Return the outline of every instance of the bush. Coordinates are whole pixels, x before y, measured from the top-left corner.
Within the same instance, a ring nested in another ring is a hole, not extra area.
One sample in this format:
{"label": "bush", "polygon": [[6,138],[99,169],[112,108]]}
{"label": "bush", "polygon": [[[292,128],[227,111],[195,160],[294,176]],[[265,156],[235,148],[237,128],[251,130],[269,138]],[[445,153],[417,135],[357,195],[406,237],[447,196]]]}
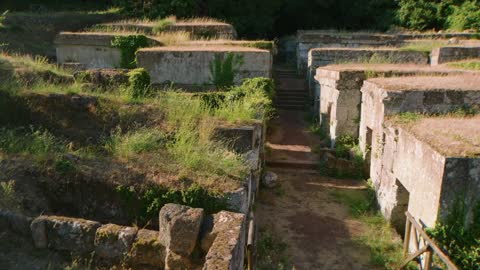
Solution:
{"label": "bush", "polygon": [[424,30],[428,29],[437,28],[442,23],[438,21],[437,12],[437,6],[434,1],[424,0],[402,0],[398,3],[400,7],[397,13],[398,18],[401,25],[411,29],[418,30]]}
{"label": "bush", "polygon": [[128,85],[126,88],[127,95],[135,99],[139,98],[143,98],[151,96],[151,92],[150,83],[151,79],[149,73],[143,68],[136,68],[138,69],[131,70],[128,74],[129,79],[128,80]]}
{"label": "bush", "polygon": [[454,30],[458,30],[473,29],[480,32],[480,2],[476,0],[472,1],[465,1],[462,5],[458,7],[454,7],[453,13],[448,17],[447,22],[449,28]]}
{"label": "bush", "polygon": [[140,48],[147,47],[149,44],[147,37],[143,35],[131,35],[127,36],[115,36],[115,37],[111,44],[112,46],[121,49],[121,61],[120,66],[123,68],[136,68],[135,52]]}

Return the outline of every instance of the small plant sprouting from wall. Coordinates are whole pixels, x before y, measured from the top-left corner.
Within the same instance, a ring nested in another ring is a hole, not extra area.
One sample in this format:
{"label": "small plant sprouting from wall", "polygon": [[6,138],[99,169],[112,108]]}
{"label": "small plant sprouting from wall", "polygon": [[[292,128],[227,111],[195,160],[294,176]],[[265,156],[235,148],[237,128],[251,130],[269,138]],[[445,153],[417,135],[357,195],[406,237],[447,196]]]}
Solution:
{"label": "small plant sprouting from wall", "polygon": [[210,64],[211,79],[211,83],[219,89],[225,89],[234,85],[235,72],[238,72],[238,68],[242,66],[244,62],[243,56],[229,52],[223,55],[221,54],[216,54],[214,60]]}
{"label": "small plant sprouting from wall", "polygon": [[143,35],[129,35],[127,36],[115,36],[111,43],[112,46],[121,50],[121,60],[120,67],[125,68],[135,68],[136,66],[135,54],[138,49],[141,48],[147,47],[149,44],[147,37]]}

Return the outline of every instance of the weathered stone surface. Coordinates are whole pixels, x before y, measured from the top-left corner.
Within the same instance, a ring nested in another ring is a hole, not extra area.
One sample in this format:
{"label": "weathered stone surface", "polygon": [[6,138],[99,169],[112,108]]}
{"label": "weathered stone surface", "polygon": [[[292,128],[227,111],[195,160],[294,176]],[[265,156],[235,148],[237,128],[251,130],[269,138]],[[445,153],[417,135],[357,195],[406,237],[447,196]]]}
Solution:
{"label": "weathered stone surface", "polygon": [[151,266],[158,268],[164,268],[165,264],[166,250],[165,246],[160,243],[159,238],[159,233],[156,231],[148,230],[144,229],[140,229],[137,234],[132,246],[130,253],[128,255],[129,263],[135,267],[144,265]]}
{"label": "weathered stone surface", "polygon": [[244,251],[246,230],[245,225],[245,215],[243,214],[222,211],[209,218],[205,226],[201,242],[201,249],[207,253],[203,270],[218,269],[218,270],[233,269],[238,270],[243,269]]}
{"label": "weathered stone surface", "polygon": [[167,204],[160,210],[159,219],[159,239],[161,243],[171,251],[175,253],[187,256],[192,253],[196,245],[204,215],[203,209],[196,208],[192,208],[185,206],[173,204]]}
{"label": "weathered stone surface", "polygon": [[195,269],[195,268],[191,260],[187,257],[176,253],[171,250],[167,250],[167,253],[165,261],[165,270],[186,270]]}
{"label": "weathered stone surface", "polygon": [[228,54],[233,54],[243,59],[243,64],[238,66],[238,70],[235,74],[234,83],[240,85],[243,79],[258,77],[265,77],[270,78],[272,75],[272,56],[269,50],[242,47],[220,46],[197,47],[191,46],[178,47],[161,47],[140,49],[137,53],[137,65],[144,68],[149,72],[153,84],[166,85],[172,83],[185,88],[195,88],[197,89],[201,86],[211,89],[215,88],[211,81],[210,66],[216,59],[224,59]]}
{"label": "weathered stone surface", "polygon": [[433,49],[431,55],[431,65],[438,65],[444,63],[464,60],[469,59],[480,58],[480,47],[473,47],[451,46],[446,47],[442,47]]}
{"label": "weathered stone surface", "polygon": [[137,229],[133,227],[126,227],[113,224],[104,225],[97,229],[95,237],[95,254],[101,258],[108,259],[121,259],[130,249],[137,233]]}
{"label": "weathered stone surface", "polygon": [[[227,194],[226,193],[228,207],[233,211],[237,211],[242,213],[246,213],[248,210],[248,188],[246,187],[242,187],[240,188]],[[252,176],[248,176],[247,181],[249,181],[249,177],[251,177]]]}
{"label": "weathered stone surface", "polygon": [[47,248],[48,246],[48,241],[46,227],[46,221],[47,217],[45,216],[40,216],[32,221],[31,225],[30,225],[32,236],[33,241],[36,248]]}
{"label": "weathered stone surface", "polygon": [[267,171],[263,177],[262,181],[263,185],[269,188],[272,188],[276,186],[277,184],[278,179],[278,175],[273,172],[269,171]]}
{"label": "weathered stone surface", "polygon": [[45,219],[48,242],[48,247],[57,250],[61,250],[82,253],[92,252],[94,249],[94,243],[96,230],[102,225],[98,222],[81,219],[72,218],[55,216],[49,216]]}

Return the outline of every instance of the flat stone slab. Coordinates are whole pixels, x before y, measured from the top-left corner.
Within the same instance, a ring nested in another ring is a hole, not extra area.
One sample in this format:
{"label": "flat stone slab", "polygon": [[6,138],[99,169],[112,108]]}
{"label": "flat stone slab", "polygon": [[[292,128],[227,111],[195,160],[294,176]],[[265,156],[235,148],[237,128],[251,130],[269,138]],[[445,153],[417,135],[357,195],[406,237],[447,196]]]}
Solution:
{"label": "flat stone slab", "polygon": [[[435,76],[403,77],[379,78],[370,79],[366,82],[375,84],[387,91],[416,91],[429,90],[472,91],[480,91],[480,76],[473,73],[473,74],[449,76],[433,77]],[[480,105],[480,100],[478,100],[478,101]]]}
{"label": "flat stone slab", "polygon": [[480,157],[480,116],[468,117],[454,117],[450,116],[442,117],[425,117],[419,116],[419,120],[407,121],[403,121],[397,117],[393,116],[386,121],[386,125],[398,126],[411,133],[418,139],[428,144],[437,151],[447,157]]}

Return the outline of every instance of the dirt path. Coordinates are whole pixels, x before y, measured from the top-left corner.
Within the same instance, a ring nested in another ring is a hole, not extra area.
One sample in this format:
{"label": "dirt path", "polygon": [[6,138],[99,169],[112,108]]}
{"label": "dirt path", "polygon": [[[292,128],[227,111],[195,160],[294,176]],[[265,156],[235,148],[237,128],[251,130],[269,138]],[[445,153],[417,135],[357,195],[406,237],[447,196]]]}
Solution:
{"label": "dirt path", "polygon": [[313,172],[288,169],[272,169],[278,174],[281,191],[264,189],[260,195],[257,211],[257,217],[259,217],[259,226],[267,229],[287,243],[290,259],[296,269],[300,270],[307,269],[327,269],[331,270],[350,269],[375,269],[367,263],[370,258],[369,251],[353,240],[360,235],[363,229],[362,223],[351,218],[347,207],[335,201],[330,192],[337,189],[359,189],[364,188],[361,181],[351,180],[341,180],[323,177]]}
{"label": "dirt path", "polygon": [[[370,254],[368,249],[359,245],[355,240],[364,230],[362,223],[354,219],[350,215],[348,207],[336,201],[331,192],[341,189],[365,189],[364,182],[356,180],[341,180],[320,176],[316,170],[318,162],[318,156],[312,152],[312,148],[319,143],[319,137],[307,131],[307,124],[304,119],[305,112],[300,111],[279,111],[279,117],[271,121],[267,144],[268,152],[267,159],[268,169],[278,174],[278,187],[271,189],[264,188],[260,193],[256,214],[260,228],[266,229],[288,245],[288,255],[295,269],[302,270],[318,269],[339,270],[349,270],[376,269],[369,265]],[[301,166],[309,163],[312,166]]]}

